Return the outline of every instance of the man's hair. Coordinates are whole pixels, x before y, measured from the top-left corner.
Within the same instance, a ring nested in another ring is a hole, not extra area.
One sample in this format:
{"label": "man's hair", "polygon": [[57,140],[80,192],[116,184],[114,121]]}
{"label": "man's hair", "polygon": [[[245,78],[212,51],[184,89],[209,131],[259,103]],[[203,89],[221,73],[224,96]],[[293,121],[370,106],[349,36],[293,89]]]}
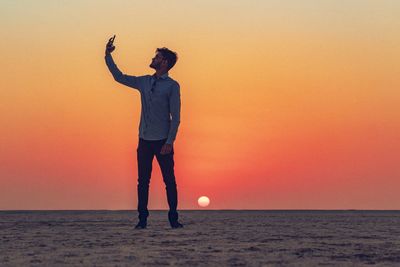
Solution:
{"label": "man's hair", "polygon": [[166,59],[168,63],[168,70],[169,70],[174,66],[176,62],[178,57],[177,58],[177,53],[172,51],[165,47],[161,48],[157,48],[156,52],[160,52],[164,59]]}

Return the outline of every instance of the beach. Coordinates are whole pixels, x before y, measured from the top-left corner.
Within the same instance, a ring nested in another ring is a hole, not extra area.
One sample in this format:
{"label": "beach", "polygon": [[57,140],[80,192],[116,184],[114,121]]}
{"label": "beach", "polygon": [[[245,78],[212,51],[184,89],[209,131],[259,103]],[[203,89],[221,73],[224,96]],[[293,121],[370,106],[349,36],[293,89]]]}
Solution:
{"label": "beach", "polygon": [[137,219],[137,212],[128,210],[118,211],[100,211],[0,211],[0,229],[1,233],[0,248],[0,266],[42,265],[55,266],[65,265],[102,266],[158,266],[162,265],[181,266],[311,266],[315,265],[352,266],[357,265],[400,266],[400,211],[351,211],[243,210],[179,210],[180,220],[185,226],[181,229],[171,229],[168,222],[166,210],[150,210],[147,229],[134,229]]}

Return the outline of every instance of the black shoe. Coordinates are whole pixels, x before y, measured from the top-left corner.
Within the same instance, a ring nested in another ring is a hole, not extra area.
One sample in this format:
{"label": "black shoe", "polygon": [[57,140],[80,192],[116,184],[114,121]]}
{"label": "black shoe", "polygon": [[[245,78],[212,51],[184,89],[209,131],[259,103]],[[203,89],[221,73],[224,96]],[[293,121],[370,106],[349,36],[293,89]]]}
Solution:
{"label": "black shoe", "polygon": [[171,228],[183,228],[183,225],[177,221],[173,222],[170,222]]}
{"label": "black shoe", "polygon": [[147,222],[145,221],[139,221],[135,227],[135,229],[145,229],[147,226]]}

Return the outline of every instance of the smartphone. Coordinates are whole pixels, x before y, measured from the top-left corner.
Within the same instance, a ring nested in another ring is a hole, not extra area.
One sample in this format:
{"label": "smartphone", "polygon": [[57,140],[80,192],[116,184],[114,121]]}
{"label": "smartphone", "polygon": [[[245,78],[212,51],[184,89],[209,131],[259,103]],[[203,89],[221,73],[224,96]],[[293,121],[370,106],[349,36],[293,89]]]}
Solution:
{"label": "smartphone", "polygon": [[111,44],[113,44],[114,40],[116,35],[115,35],[111,38],[110,39]]}

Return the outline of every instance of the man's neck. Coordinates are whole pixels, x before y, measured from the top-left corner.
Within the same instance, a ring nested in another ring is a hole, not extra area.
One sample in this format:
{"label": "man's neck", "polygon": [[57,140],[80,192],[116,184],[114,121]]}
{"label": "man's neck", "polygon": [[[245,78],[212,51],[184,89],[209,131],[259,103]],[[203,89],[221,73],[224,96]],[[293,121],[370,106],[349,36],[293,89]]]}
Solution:
{"label": "man's neck", "polygon": [[165,69],[161,70],[156,70],[155,76],[158,78],[159,78],[166,73],[167,73],[167,70],[163,70]]}

